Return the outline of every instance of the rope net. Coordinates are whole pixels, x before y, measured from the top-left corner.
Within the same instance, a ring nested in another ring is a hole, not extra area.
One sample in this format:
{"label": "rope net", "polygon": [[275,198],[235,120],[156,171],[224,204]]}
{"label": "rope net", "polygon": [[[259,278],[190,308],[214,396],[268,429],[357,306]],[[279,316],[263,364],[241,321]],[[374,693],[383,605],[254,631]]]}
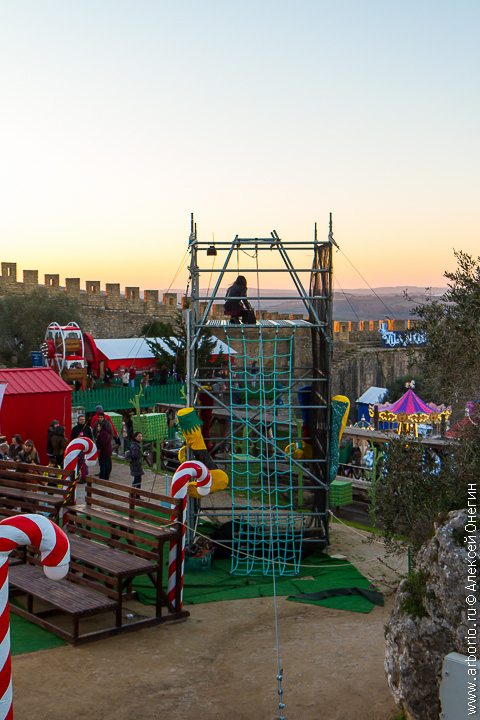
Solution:
{"label": "rope net", "polygon": [[295,510],[295,493],[292,457],[284,449],[292,443],[296,420],[293,407],[295,403],[292,373],[292,362],[295,328],[270,329],[259,326],[252,331],[233,326],[225,329],[227,344],[234,340],[237,348],[240,342],[242,347],[233,358],[229,356],[230,443],[231,447],[230,476],[232,511],[232,541],[231,572],[235,574],[271,574],[274,567],[278,575],[298,575],[303,533],[303,516]]}

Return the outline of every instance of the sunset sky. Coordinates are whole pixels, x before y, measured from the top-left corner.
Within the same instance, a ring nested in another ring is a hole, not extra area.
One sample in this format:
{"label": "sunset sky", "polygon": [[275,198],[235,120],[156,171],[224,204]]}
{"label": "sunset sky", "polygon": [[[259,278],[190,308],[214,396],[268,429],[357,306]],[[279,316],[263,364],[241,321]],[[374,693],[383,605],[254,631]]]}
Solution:
{"label": "sunset sky", "polygon": [[[229,240],[235,235],[268,235],[274,227],[284,239],[311,239],[315,220],[323,238],[328,232],[328,212],[333,211],[335,237],[345,255],[336,253],[335,274],[342,288],[363,287],[347,256],[372,286],[443,285],[443,270],[454,267],[453,247],[478,255],[480,248],[479,70],[479,0],[406,0],[402,3],[368,0],[203,0],[81,0],[16,0],[0,4],[1,111],[0,116],[0,260],[17,262],[20,270],[33,268],[62,275],[166,290],[187,248],[190,214],[194,210],[201,239]],[[183,270],[173,285],[181,288],[187,280]],[[272,276],[264,284],[279,287],[279,276]]]}

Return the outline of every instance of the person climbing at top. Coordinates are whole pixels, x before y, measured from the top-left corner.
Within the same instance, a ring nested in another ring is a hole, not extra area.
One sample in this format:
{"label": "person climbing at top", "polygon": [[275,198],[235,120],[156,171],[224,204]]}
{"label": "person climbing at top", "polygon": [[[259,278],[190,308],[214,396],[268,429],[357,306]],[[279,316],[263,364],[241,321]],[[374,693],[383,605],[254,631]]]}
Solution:
{"label": "person climbing at top", "polygon": [[247,298],[247,282],[245,276],[239,275],[234,283],[228,289],[226,295],[226,300],[224,306],[224,314],[230,317],[231,324],[249,323],[256,323],[254,312]]}

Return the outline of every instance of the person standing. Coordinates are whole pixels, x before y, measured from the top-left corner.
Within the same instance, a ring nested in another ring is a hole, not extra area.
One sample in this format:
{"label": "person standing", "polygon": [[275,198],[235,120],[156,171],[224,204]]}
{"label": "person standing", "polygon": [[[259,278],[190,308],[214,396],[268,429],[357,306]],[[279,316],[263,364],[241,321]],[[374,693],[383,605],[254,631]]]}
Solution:
{"label": "person standing", "polygon": [[53,420],[50,424],[48,428],[47,435],[47,445],[46,452],[49,460],[54,460],[54,454],[52,446],[52,438],[55,428],[59,426],[60,424],[58,420]]}
{"label": "person standing", "polygon": [[112,469],[112,433],[110,424],[107,421],[104,415],[99,414],[96,428],[98,431],[95,439],[98,451],[99,470],[100,468],[99,478],[109,480]]}
{"label": "person standing", "polygon": [[72,441],[78,437],[87,437],[93,441],[93,435],[92,430],[90,426],[86,421],[85,415],[79,415],[77,419],[77,424],[72,428],[71,435]]}
{"label": "person standing", "polygon": [[91,419],[90,424],[91,428],[95,428],[96,425],[99,421],[104,420],[109,424],[111,429],[111,433],[114,439],[117,446],[120,446],[121,442],[117,430],[114,425],[112,420],[109,415],[105,415],[103,407],[100,405],[95,406],[95,413]]}
{"label": "person standing", "polygon": [[135,389],[136,370],[134,366],[135,365],[131,365],[128,371],[129,377],[129,384],[131,389]]}
{"label": "person standing", "polygon": [[64,426],[58,425],[54,428],[51,437],[52,459],[58,467],[63,467],[63,462],[65,449],[68,445],[68,441],[65,435],[65,430]]}
{"label": "person standing", "polygon": [[[71,439],[73,440],[79,437],[86,437],[93,441],[93,434],[92,429],[86,420],[85,415],[79,415],[77,419],[77,424],[72,428]],[[88,474],[88,467],[85,460],[83,451],[79,456],[79,468],[80,478],[79,482],[83,484],[86,482],[86,477]]]}
{"label": "person standing", "polygon": [[124,388],[128,388],[129,386],[130,377],[128,369],[124,369],[121,376],[123,389]]}
{"label": "person standing", "polygon": [[114,374],[112,370],[111,370],[109,366],[108,366],[106,367],[105,367],[103,380],[105,388],[106,387],[111,387],[114,378]]}
{"label": "person standing", "polygon": [[166,385],[168,380],[168,373],[169,375],[168,367],[164,364],[163,364],[160,369],[159,376],[160,376],[159,383],[161,385]]}
{"label": "person standing", "polygon": [[132,487],[141,488],[141,479],[144,473],[143,466],[143,455],[142,446],[143,436],[141,432],[138,431],[134,433],[132,441],[130,445],[130,473],[133,478],[132,483]]}

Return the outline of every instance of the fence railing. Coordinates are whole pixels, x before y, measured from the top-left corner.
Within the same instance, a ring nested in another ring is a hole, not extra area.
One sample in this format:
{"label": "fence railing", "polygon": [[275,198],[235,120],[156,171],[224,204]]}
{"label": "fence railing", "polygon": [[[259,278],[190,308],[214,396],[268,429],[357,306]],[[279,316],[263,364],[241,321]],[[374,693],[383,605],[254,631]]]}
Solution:
{"label": "fence railing", "polygon": [[[123,410],[132,409],[132,402],[139,389],[112,386],[83,391],[81,390],[72,392],[72,406],[84,408],[85,412],[93,412],[97,405],[101,405],[105,411]],[[167,405],[174,404],[185,404],[184,383],[179,382],[165,385],[153,385],[145,388],[140,398],[140,407],[148,407],[157,404]]]}

